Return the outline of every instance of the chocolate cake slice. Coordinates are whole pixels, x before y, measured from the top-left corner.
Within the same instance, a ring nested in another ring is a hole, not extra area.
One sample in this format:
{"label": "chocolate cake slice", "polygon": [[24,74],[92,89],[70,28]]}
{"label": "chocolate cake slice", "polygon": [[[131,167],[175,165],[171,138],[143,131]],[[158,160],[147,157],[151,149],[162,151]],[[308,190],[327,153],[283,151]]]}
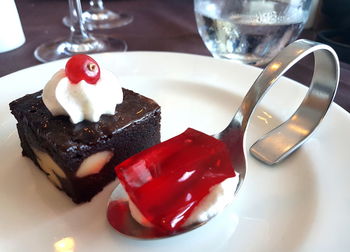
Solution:
{"label": "chocolate cake slice", "polygon": [[12,113],[18,121],[17,127],[23,151],[23,155],[28,157],[41,169],[56,186],[70,196],[75,203],[90,201],[92,197],[102,190],[104,186],[115,179],[114,167],[122,161],[135,154],[160,142],[160,106],[154,101],[127,89],[123,89],[124,101],[117,105],[114,115],[102,115],[98,122],[83,121],[74,125],[67,116],[52,116],[42,101],[42,91],[27,95],[10,103],[10,108]]}

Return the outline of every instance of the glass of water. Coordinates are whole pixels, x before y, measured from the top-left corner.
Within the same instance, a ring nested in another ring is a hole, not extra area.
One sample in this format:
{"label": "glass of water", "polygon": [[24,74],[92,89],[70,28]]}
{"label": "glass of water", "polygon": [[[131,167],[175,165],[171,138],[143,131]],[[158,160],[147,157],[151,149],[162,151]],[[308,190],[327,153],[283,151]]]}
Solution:
{"label": "glass of water", "polygon": [[272,58],[278,54],[281,49],[296,39],[302,30],[307,20],[311,3],[312,0],[194,0],[195,14],[199,33],[208,49],[214,57],[224,58],[256,66],[263,66],[273,59]]}

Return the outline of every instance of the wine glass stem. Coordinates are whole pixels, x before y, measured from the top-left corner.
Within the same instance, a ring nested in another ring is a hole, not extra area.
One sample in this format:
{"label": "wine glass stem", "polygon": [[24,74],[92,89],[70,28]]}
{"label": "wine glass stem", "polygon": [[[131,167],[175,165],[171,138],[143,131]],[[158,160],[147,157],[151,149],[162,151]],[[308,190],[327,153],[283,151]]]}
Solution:
{"label": "wine glass stem", "polygon": [[92,9],[98,10],[102,10],[104,9],[103,2],[102,0],[90,0],[89,3]]}
{"label": "wine glass stem", "polygon": [[71,33],[71,41],[74,43],[79,43],[89,38],[89,35],[85,27],[83,18],[82,17],[82,9],[80,0],[69,0],[69,12],[70,18],[72,22],[70,27]]}

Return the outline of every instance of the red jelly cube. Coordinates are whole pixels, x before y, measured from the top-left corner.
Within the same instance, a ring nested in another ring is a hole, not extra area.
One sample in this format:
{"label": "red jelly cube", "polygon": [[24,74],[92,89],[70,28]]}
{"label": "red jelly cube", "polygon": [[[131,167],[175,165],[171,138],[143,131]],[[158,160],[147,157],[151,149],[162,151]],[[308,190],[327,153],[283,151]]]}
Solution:
{"label": "red jelly cube", "polygon": [[215,185],[230,177],[234,177],[235,173],[225,144],[217,139],[196,130],[189,128],[183,133],[162,143],[152,147],[128,159],[116,167],[115,170],[120,181],[132,201],[143,215],[154,227],[166,232],[171,232],[180,228],[190,215],[193,210],[208,193],[210,188]]}

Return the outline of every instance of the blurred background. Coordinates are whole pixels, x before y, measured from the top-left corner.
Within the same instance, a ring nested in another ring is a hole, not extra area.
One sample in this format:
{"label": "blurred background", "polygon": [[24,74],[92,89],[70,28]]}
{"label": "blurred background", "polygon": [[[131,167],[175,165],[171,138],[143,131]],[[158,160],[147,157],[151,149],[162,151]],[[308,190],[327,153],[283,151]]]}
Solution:
{"label": "blurred background", "polygon": [[[205,55],[210,55],[203,43],[198,33],[194,16],[193,5],[193,0],[105,0],[105,7],[115,11],[121,10],[134,16],[134,20],[129,25],[108,30],[108,33],[117,35],[122,39],[126,41],[128,46],[128,51],[140,50],[161,51],[172,51],[190,53]],[[67,27],[62,24],[62,17],[66,16],[68,12],[67,0],[52,0],[48,1],[44,0],[15,0],[23,28],[26,39],[25,44],[17,49],[12,51],[0,54],[0,77],[10,73],[29,66],[35,65],[40,63],[33,57],[33,52],[38,45],[44,42],[57,37],[64,36],[67,34]],[[350,21],[350,0],[313,0],[311,8],[310,17],[300,37],[316,40],[317,35],[320,31],[338,29],[348,29]],[[83,9],[87,9],[89,5],[88,0],[82,0]],[[349,42],[348,38],[337,38],[344,42]],[[96,33],[106,32],[106,30],[96,31]],[[347,60],[341,56],[341,60]],[[6,63],[6,67],[2,66]]]}
{"label": "blurred background", "polygon": [[[202,40],[198,32],[194,12],[194,0],[105,0],[103,5],[110,10],[128,13],[133,16],[133,21],[127,25],[113,29],[93,31],[93,34],[106,34],[115,36],[125,41],[127,45],[127,51],[164,51],[197,54],[209,56],[211,55]],[[15,0],[25,36],[26,42],[17,49],[0,54],[0,77],[28,67],[40,64],[33,54],[34,50],[43,43],[59,37],[67,36],[69,30],[62,22],[62,18],[68,14],[68,5],[67,0]],[[350,95],[350,83],[346,80],[350,79],[350,65],[346,63],[350,60],[349,46],[350,0],[312,0],[310,17],[304,29],[299,37],[314,40],[318,40],[331,45],[336,49],[341,61],[341,77],[336,102],[350,112],[350,102],[348,102]],[[299,63],[285,75],[303,84],[308,85],[313,67],[312,58]],[[89,1],[82,0],[83,10],[89,8]]]}

